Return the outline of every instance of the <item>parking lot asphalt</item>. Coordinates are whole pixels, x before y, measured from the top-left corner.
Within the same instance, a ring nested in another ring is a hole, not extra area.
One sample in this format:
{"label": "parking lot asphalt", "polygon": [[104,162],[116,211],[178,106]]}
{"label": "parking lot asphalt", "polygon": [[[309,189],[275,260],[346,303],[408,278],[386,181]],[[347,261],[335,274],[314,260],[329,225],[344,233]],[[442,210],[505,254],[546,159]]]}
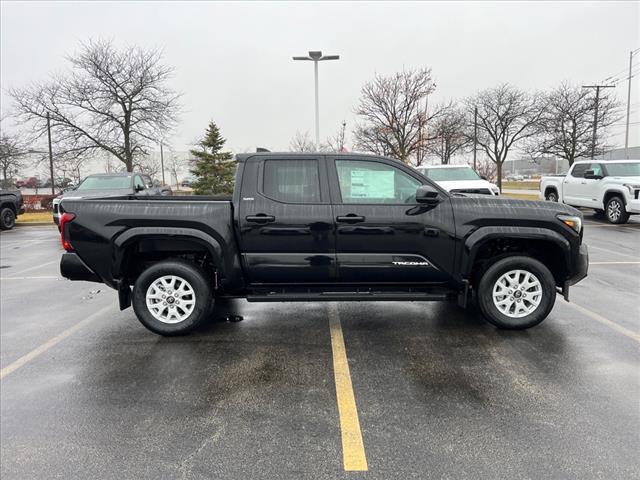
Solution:
{"label": "parking lot asphalt", "polygon": [[[560,298],[546,322],[525,332],[500,331],[454,305],[422,302],[358,303],[251,304],[237,299],[217,309],[216,320],[232,313],[244,316],[244,322],[213,322],[186,338],[161,338],[139,325],[131,309],[119,312],[115,292],[100,284],[71,282],[59,278],[58,262],[61,251],[55,227],[20,227],[0,234],[0,458],[2,479],[61,478],[372,478],[487,478],[640,479],[640,291],[640,220],[614,227],[585,212],[585,242],[590,246],[590,276],[572,289],[570,305]],[[337,364],[335,331],[336,321],[343,338],[357,418],[345,419],[336,396]],[[367,471],[345,471],[341,437],[352,422],[360,428]]]}

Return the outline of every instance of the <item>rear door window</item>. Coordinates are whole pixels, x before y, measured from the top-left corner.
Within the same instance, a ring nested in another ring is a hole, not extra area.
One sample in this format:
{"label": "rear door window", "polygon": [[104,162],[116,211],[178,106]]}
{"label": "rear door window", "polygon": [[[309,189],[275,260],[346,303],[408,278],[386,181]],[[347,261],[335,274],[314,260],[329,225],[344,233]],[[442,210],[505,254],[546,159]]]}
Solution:
{"label": "rear door window", "polygon": [[317,203],[321,202],[319,167],[317,160],[266,160],[264,164],[263,183],[262,193],[267,197],[284,203]]}

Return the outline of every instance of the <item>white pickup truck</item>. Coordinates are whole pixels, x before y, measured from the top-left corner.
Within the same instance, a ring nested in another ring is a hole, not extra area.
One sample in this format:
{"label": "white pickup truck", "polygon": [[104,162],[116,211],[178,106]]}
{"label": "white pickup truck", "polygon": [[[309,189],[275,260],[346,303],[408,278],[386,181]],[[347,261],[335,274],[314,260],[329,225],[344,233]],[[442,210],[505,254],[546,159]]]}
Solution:
{"label": "white pickup truck", "polygon": [[616,224],[626,223],[631,214],[640,214],[640,160],[621,160],[619,161],[583,161],[575,162],[565,176],[542,176],[540,183],[540,197],[549,201],[561,202],[576,207],[593,208],[598,213],[604,214],[609,222]]}

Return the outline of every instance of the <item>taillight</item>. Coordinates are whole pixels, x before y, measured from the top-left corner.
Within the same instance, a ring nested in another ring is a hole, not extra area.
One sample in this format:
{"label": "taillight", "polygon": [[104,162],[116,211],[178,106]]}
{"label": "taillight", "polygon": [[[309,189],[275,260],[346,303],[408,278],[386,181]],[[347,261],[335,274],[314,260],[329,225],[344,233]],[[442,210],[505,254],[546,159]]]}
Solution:
{"label": "taillight", "polygon": [[75,216],[74,214],[65,212],[61,215],[59,223],[61,235],[61,244],[65,251],[69,252],[73,252],[74,250],[72,246],[69,241],[65,238],[66,236],[65,228],[66,224],[74,220]]}

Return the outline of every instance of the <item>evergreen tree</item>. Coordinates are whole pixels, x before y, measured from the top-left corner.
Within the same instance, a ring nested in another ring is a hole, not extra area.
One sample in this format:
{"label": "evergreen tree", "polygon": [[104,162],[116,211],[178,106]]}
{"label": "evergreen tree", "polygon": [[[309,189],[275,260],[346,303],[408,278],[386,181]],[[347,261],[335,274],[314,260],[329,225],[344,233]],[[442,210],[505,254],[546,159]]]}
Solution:
{"label": "evergreen tree", "polygon": [[221,135],[219,129],[213,121],[209,123],[204,138],[196,145],[200,148],[189,151],[195,159],[191,171],[196,178],[193,186],[195,195],[228,195],[233,193],[236,162],[233,159],[233,155],[229,152],[223,152],[222,149],[226,141]]}

